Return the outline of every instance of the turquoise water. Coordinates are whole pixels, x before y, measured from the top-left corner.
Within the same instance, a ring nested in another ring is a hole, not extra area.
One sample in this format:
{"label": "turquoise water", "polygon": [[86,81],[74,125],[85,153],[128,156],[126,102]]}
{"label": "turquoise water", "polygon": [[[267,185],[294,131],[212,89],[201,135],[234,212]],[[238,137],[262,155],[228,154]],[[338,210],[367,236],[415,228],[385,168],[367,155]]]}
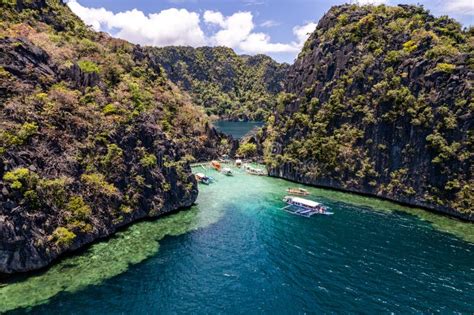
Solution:
{"label": "turquoise water", "polygon": [[46,272],[0,286],[0,311],[12,310],[17,313],[49,314],[59,312],[69,314],[211,313],[319,313],[323,312],[402,313],[474,313],[474,264],[473,225],[459,222],[414,209],[409,209],[384,201],[331,191],[312,188],[310,198],[325,203],[335,214],[331,216],[298,217],[280,210],[286,187],[295,185],[286,181],[237,173],[234,178],[207,171],[219,181],[211,186],[201,186],[197,205],[190,209],[153,221],[135,224],[109,240],[97,244],[80,254],[64,260]]}
{"label": "turquoise water", "polygon": [[226,121],[220,120],[213,123],[216,129],[226,134],[231,135],[235,139],[239,139],[249,133],[252,129],[257,128],[263,126],[263,122],[253,121]]}

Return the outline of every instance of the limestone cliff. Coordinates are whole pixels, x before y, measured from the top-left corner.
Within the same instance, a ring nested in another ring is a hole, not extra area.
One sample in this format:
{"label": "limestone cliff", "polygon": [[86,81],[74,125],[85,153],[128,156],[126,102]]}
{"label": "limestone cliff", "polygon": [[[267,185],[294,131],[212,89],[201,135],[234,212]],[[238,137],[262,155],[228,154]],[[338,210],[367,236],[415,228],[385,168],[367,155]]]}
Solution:
{"label": "limestone cliff", "polygon": [[472,97],[473,63],[472,55],[474,39],[472,30],[462,30],[458,23],[446,17],[436,18],[417,6],[367,6],[345,5],[332,8],[320,21],[316,29],[306,43],[296,62],[289,69],[285,94],[280,95],[276,110],[266,129],[266,158],[272,175],[304,183],[373,195],[417,206],[421,206],[468,220],[474,220],[473,148],[473,101]]}
{"label": "limestone cliff", "polygon": [[218,153],[221,136],[212,129],[205,114],[194,106],[189,97],[166,79],[159,65],[154,64],[144,49],[101,33],[92,32],[61,2],[56,0],[22,1],[2,1],[0,31],[0,273],[10,273],[34,270],[45,266],[64,253],[111,234],[118,228],[142,218],[153,217],[193,204],[197,195],[197,185],[188,163],[193,160],[215,158]]}

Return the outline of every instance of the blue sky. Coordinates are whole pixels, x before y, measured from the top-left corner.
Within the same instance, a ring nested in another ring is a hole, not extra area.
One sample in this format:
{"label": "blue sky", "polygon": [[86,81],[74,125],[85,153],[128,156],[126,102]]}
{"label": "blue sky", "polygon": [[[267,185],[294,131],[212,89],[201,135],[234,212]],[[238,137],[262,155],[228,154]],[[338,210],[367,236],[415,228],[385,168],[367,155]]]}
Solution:
{"label": "blue sky", "polygon": [[292,62],[308,35],[315,27],[318,21],[331,6],[348,2],[364,4],[369,3],[395,5],[399,3],[422,4],[435,15],[448,15],[455,18],[465,26],[474,25],[474,0],[349,0],[343,1],[333,0],[329,1],[315,0],[165,0],[158,1],[142,0],[127,1],[108,0],[70,0],[68,4],[86,23],[92,25],[95,29],[104,31],[138,44],[160,46],[172,45],[211,46],[221,45],[233,47],[238,53],[254,54],[265,53],[279,61]]}

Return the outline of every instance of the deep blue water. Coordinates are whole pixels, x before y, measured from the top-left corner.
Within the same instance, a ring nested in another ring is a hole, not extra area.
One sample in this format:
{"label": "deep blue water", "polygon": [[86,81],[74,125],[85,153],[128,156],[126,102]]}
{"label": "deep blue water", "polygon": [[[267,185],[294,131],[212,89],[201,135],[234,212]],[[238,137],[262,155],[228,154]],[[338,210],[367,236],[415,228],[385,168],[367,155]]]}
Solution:
{"label": "deep blue water", "polygon": [[239,139],[249,133],[252,129],[257,128],[263,126],[263,122],[253,121],[228,121],[220,120],[213,123],[216,129],[226,134],[231,135],[235,139]]}
{"label": "deep blue water", "polygon": [[72,293],[60,293],[44,304],[29,309],[32,313],[47,314],[59,312],[69,314],[186,314],[245,314],[266,313],[283,314],[306,313],[461,313],[474,314],[474,245],[434,229],[429,223],[409,214],[391,209],[355,205],[346,200],[342,202],[329,193],[311,188],[312,199],[324,202],[335,214],[331,216],[298,217],[279,210],[283,205],[280,199],[289,183],[281,180],[263,177],[254,177],[238,173],[232,178],[213,174],[218,180],[217,184],[201,187],[195,220],[204,220],[211,208],[223,214],[214,224],[177,236],[169,236],[160,241],[160,249],[156,254],[140,263],[130,266],[128,270],[97,285],[91,285]]}

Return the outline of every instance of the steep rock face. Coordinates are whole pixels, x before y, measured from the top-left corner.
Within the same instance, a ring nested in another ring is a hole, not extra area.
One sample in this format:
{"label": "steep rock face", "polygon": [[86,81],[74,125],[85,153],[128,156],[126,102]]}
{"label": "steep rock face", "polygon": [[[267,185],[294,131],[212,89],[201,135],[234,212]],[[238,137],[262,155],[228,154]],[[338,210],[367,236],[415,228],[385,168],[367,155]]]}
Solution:
{"label": "steep rock face", "polygon": [[232,49],[224,47],[204,47],[200,48],[184,47],[165,47],[163,48],[148,48],[149,53],[156,64],[162,65],[170,80],[191,94],[196,103],[204,107],[209,115],[216,115],[225,119],[261,120],[268,116],[275,103],[275,95],[282,91],[284,79],[288,64],[279,64],[267,56],[262,55],[252,56],[239,56]]}
{"label": "steep rock face", "polygon": [[142,48],[91,31],[59,1],[3,1],[0,14],[0,181],[0,273],[12,273],[34,270],[46,266],[63,253],[71,251],[95,240],[112,234],[120,227],[142,218],[155,217],[193,204],[197,196],[197,185],[189,165],[191,160],[217,157],[221,148],[215,145],[224,138],[213,130],[205,114],[194,106],[189,97],[167,80]]}
{"label": "steep rock face", "polygon": [[472,95],[473,63],[473,33],[462,31],[459,24],[447,18],[434,18],[421,8],[412,6],[385,7],[346,5],[332,8],[321,20],[288,73],[286,94],[281,95],[275,113],[266,129],[266,158],[272,175],[300,182],[378,196],[413,205],[421,206],[468,220],[474,220],[474,185],[472,175],[473,104]]}

